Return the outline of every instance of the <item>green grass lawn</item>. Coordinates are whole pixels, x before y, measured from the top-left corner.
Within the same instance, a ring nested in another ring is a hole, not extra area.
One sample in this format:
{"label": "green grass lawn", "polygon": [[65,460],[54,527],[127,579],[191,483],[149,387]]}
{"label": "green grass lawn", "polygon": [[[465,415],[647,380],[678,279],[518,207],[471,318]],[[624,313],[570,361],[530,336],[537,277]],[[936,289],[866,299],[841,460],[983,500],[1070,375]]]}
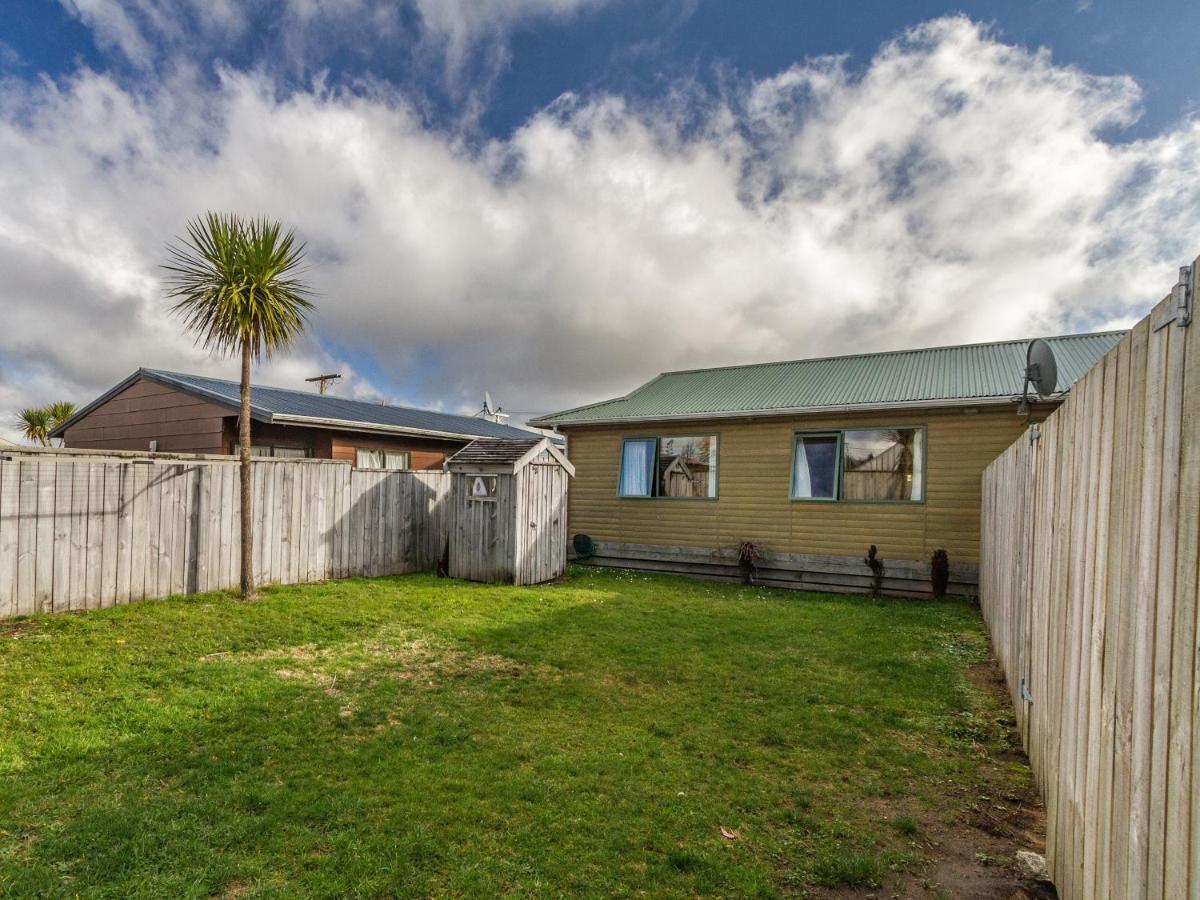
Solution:
{"label": "green grass lawn", "polygon": [[[0,895],[167,896],[789,895],[816,885],[864,885],[920,861],[919,821],[946,815],[979,783],[981,760],[1004,738],[996,700],[967,679],[967,668],[988,655],[978,613],[967,602],[874,600],[765,590],[579,568],[561,583],[531,588],[484,586],[420,576],[269,589],[250,605],[222,593],[0,625]],[[1015,763],[1008,778],[1027,778]]]}

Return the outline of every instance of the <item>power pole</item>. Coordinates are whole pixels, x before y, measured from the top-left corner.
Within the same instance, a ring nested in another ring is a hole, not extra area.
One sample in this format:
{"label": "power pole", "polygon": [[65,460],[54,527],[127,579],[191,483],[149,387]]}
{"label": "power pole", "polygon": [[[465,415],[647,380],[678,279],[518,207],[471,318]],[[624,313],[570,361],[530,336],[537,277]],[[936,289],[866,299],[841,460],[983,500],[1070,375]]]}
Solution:
{"label": "power pole", "polygon": [[319,392],[323,397],[327,392],[329,383],[336,382],[343,377],[339,374],[323,374],[314,377],[306,378],[305,381],[310,383],[315,382],[319,384]]}

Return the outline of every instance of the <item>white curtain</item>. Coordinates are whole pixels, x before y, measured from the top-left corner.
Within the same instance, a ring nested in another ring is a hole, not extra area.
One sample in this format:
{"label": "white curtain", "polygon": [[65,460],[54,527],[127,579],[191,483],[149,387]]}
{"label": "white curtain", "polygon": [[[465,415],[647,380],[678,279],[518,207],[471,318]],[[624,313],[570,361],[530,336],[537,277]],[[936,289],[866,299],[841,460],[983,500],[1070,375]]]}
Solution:
{"label": "white curtain", "polygon": [[923,500],[923,476],[925,464],[925,433],[923,429],[917,428],[914,433],[912,448],[913,470],[911,499],[915,501]]}
{"label": "white curtain", "polygon": [[384,467],[385,457],[383,450],[361,449],[356,449],[356,467],[362,469],[381,469]]}
{"label": "white curtain", "polygon": [[651,480],[655,442],[652,438],[645,440],[627,440],[623,445],[619,489],[621,496],[649,496],[651,492]]}
{"label": "white curtain", "polygon": [[803,498],[812,497],[811,474],[804,439],[798,437],[794,455],[793,496]]}

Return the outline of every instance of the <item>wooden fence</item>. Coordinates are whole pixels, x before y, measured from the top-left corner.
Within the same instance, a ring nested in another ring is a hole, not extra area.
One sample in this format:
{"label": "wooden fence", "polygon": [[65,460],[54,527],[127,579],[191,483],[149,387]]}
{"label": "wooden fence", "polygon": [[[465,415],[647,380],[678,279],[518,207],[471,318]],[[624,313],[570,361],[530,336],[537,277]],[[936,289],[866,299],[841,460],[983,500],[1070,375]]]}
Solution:
{"label": "wooden fence", "polygon": [[[1200,733],[1200,681],[1197,677],[1197,583],[1200,501],[1200,339],[1197,326],[1170,320],[1177,301],[1168,297],[1076,385],[1067,401],[1039,428],[1007,450],[984,474],[980,600],[997,655],[1004,668],[1021,732],[1047,806],[1047,858],[1052,876],[1063,898],[1200,898]],[[1189,278],[1194,297],[1199,260]]]}
{"label": "wooden fence", "polygon": [[[193,458],[155,459],[40,452],[0,455],[0,617],[38,612],[90,609],[175,594],[237,588],[240,564],[239,475],[236,461]],[[386,575],[434,569],[448,534],[445,502],[450,476],[441,472],[377,472],[354,470],[345,462],[262,460],[254,462],[254,561],[258,584],[304,583],[354,575]]]}

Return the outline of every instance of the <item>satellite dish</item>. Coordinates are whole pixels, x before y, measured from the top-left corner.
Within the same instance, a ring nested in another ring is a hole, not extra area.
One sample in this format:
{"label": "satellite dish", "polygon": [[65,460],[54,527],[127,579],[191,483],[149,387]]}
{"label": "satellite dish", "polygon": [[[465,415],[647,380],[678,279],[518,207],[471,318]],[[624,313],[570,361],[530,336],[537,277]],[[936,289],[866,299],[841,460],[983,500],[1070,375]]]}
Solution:
{"label": "satellite dish", "polygon": [[495,411],[490,393],[491,392],[485,391],[484,412],[488,415],[493,415]]}
{"label": "satellite dish", "polygon": [[1057,389],[1057,366],[1054,354],[1048,343],[1041,339],[1034,339],[1028,344],[1026,356],[1026,393],[1029,386],[1032,386],[1040,398],[1050,397]]}

